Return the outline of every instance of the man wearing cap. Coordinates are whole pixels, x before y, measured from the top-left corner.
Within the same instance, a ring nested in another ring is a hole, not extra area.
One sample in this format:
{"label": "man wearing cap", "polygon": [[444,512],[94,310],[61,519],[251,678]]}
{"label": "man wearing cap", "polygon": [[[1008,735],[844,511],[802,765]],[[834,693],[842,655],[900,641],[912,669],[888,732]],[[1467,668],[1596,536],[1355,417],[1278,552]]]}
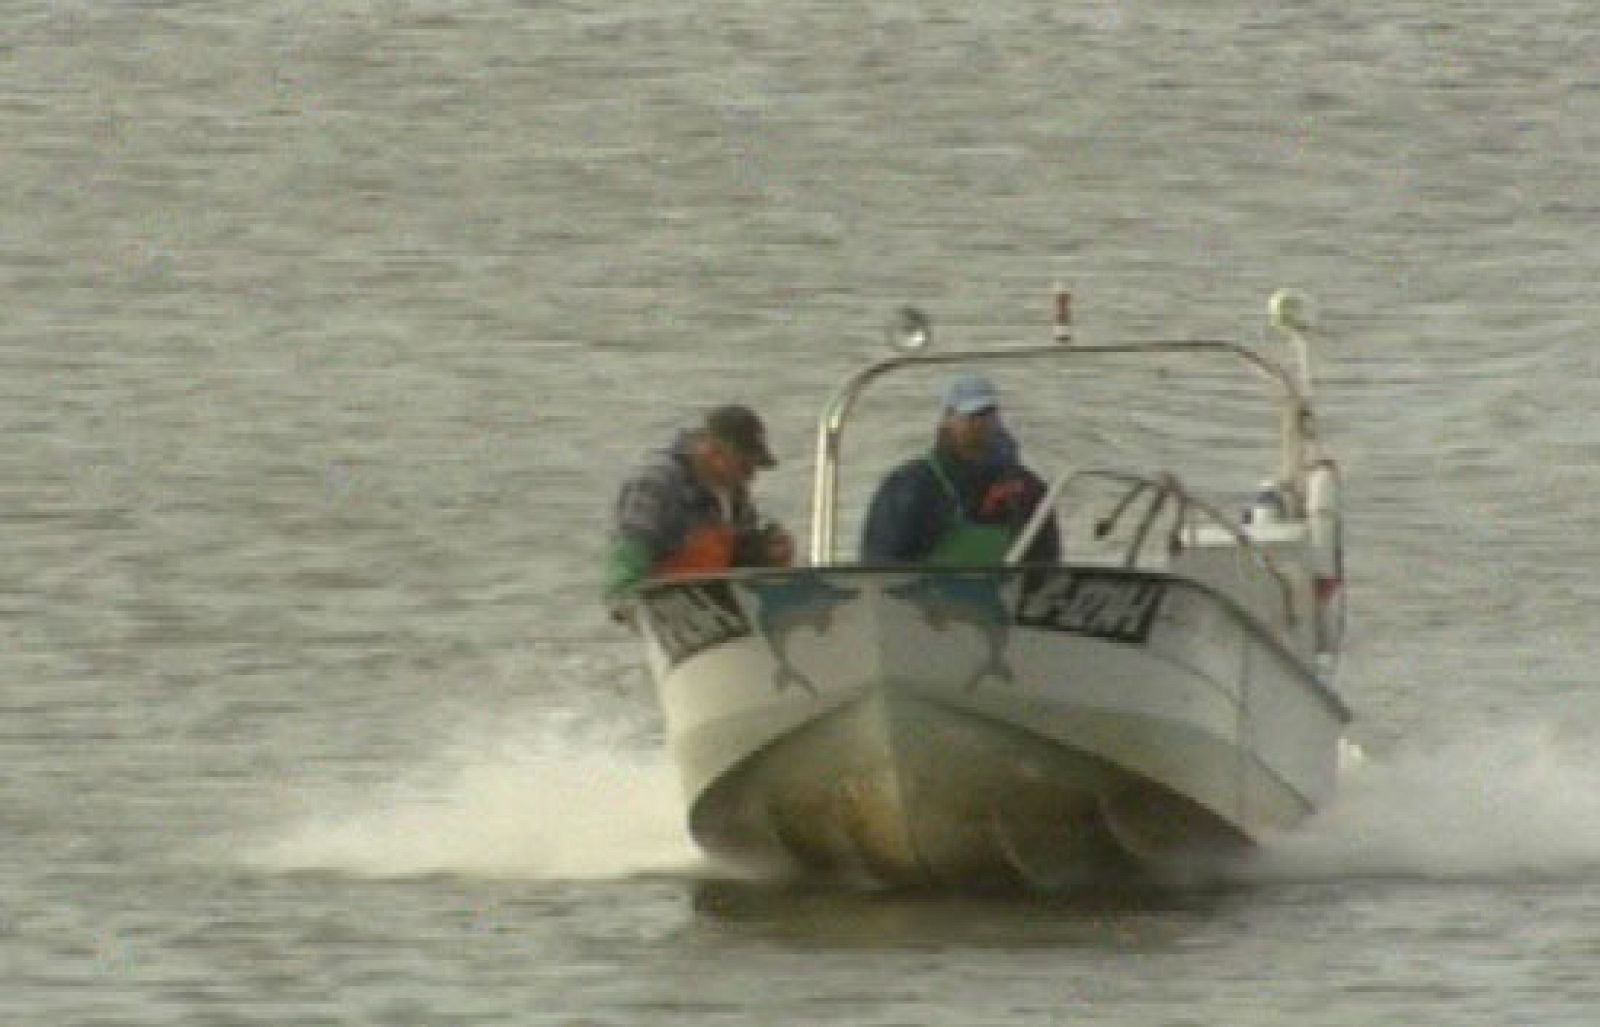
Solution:
{"label": "man wearing cap", "polygon": [[618,497],[604,583],[606,601],[613,607],[629,590],[648,578],[730,569],[737,566],[784,566],[793,561],[793,537],[773,523],[763,526],[747,489],[757,470],[775,466],[760,417],[744,405],[723,405],[708,412],[697,427],[679,433],[669,448],[654,453],[624,481]]}
{"label": "man wearing cap", "polygon": [[[933,451],[897,466],[881,483],[871,503],[864,528],[861,555],[862,563],[925,563],[948,566],[999,564],[1047,491],[1042,481],[1019,461],[1017,442],[1000,421],[998,392],[987,378],[968,373],[955,379],[947,389]],[[1059,530],[1053,513],[1046,521],[1025,554],[1025,562],[1055,562],[1060,556]]]}

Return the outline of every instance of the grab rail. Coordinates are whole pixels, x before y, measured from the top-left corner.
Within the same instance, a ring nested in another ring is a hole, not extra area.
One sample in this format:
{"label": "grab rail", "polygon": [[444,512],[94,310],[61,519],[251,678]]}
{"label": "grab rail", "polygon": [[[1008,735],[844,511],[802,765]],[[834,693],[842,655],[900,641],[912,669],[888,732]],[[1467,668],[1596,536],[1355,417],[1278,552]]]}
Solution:
{"label": "grab rail", "polygon": [[1282,600],[1286,624],[1294,625],[1298,620],[1291,583],[1271,554],[1256,545],[1253,539],[1213,504],[1193,493],[1169,472],[1154,477],[1108,468],[1069,468],[1054,481],[1005,555],[1004,563],[1011,565],[1019,562],[1056,508],[1061,496],[1071,484],[1078,480],[1097,478],[1130,486],[1106,515],[1095,522],[1096,537],[1103,538],[1137,499],[1149,490],[1155,492],[1123,556],[1124,567],[1135,567],[1150,531],[1169,499],[1176,498],[1179,506],[1174,519],[1173,544],[1177,544],[1177,534],[1196,525],[1188,524],[1186,514],[1191,509],[1199,512],[1230,535],[1235,543],[1276,583]]}

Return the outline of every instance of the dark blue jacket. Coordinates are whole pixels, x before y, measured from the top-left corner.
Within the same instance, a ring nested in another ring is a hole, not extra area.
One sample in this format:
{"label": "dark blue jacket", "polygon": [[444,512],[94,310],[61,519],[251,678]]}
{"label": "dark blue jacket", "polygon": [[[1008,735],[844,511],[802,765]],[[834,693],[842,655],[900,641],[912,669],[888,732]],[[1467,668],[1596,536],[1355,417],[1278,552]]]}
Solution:
{"label": "dark blue jacket", "polygon": [[[1004,433],[988,459],[977,463],[962,461],[943,448],[901,464],[884,479],[871,502],[864,527],[860,559],[864,564],[921,562],[931,554],[941,537],[958,521],[956,501],[928,461],[936,459],[959,498],[960,510],[968,523],[1007,526],[1014,537],[1020,533],[1047,490],[1041,479],[1019,462],[1015,442]],[[1025,556],[1025,562],[1055,562],[1060,556],[1060,537],[1053,513],[1045,522]]]}

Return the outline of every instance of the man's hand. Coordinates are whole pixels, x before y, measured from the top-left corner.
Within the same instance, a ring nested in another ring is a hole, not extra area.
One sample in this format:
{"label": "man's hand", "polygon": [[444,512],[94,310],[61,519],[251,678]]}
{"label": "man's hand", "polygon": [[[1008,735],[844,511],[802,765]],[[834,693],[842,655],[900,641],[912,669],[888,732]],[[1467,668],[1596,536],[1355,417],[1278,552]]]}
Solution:
{"label": "man's hand", "polygon": [[768,522],[757,528],[749,529],[739,535],[733,550],[733,567],[787,567],[793,563],[795,548],[794,540],[788,531],[775,522]]}
{"label": "man's hand", "polygon": [[792,535],[780,525],[775,523],[767,526],[763,532],[765,547],[765,562],[767,566],[778,567],[788,567],[794,563],[795,551],[795,543]]}

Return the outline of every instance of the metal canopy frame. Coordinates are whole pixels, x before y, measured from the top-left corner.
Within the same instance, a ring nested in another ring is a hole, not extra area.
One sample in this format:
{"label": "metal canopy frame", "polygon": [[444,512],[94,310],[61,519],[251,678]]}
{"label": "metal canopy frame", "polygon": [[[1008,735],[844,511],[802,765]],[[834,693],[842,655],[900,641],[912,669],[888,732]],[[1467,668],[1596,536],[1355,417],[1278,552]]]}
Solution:
{"label": "metal canopy frame", "polygon": [[819,418],[808,555],[813,566],[833,564],[837,516],[839,463],[845,425],[851,409],[867,385],[893,371],[907,367],[1054,359],[1084,361],[1107,356],[1227,354],[1237,358],[1261,373],[1278,390],[1281,409],[1280,446],[1280,474],[1292,480],[1307,463],[1307,453],[1315,446],[1316,434],[1310,396],[1309,364],[1301,326],[1278,320],[1277,295],[1274,300],[1275,326],[1295,344],[1302,370],[1299,382],[1279,363],[1253,349],[1231,341],[1209,339],[1098,345],[1058,343],[936,353],[905,353],[881,359],[853,374],[833,395]]}

